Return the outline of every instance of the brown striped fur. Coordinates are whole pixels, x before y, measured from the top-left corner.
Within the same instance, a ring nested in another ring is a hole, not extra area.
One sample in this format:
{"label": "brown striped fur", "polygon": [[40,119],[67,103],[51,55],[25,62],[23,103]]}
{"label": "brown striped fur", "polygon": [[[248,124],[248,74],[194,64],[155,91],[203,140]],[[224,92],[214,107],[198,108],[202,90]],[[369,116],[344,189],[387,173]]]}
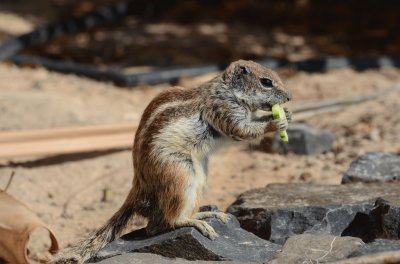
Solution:
{"label": "brown striped fur", "polygon": [[269,115],[257,120],[251,116],[256,109],[269,110],[273,104],[287,102],[291,96],[284,88],[282,81],[276,73],[254,62],[240,60],[231,64],[224,72],[212,80],[194,89],[174,88],[164,92],[152,100],[143,113],[134,141],[133,153],[134,176],[132,189],[121,208],[111,217],[109,221],[90,237],[80,244],[68,249],[54,260],[54,263],[83,263],[108,243],[118,237],[131,218],[136,214],[148,218],[147,232],[151,235],[167,229],[188,226],[194,226],[207,237],[214,239],[218,234],[202,219],[213,216],[227,222],[227,217],[224,213],[213,212],[193,213],[201,196],[206,184],[207,166],[208,156],[218,147],[229,140],[247,140],[260,138],[267,132],[286,128],[287,122],[273,120]]}

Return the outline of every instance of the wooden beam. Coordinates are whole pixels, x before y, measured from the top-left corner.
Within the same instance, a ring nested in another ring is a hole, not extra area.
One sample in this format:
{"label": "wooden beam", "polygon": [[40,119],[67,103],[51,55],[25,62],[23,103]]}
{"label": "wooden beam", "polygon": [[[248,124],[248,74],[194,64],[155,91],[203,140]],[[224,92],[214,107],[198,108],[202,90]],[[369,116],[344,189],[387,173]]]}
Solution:
{"label": "wooden beam", "polygon": [[134,124],[130,123],[121,123],[117,124],[95,125],[89,126],[56,128],[36,130],[20,131],[0,132],[0,144],[5,143],[17,142],[34,141],[65,138],[71,138],[94,135],[100,135],[120,133],[132,133],[132,136],[138,127]]}
{"label": "wooden beam", "polygon": [[335,99],[329,99],[321,101],[315,101],[303,103],[300,102],[299,104],[293,106],[291,109],[294,113],[306,112],[310,112],[316,110],[336,107],[353,105],[376,99],[388,97],[387,96],[392,93],[399,92],[400,90],[400,84],[396,84],[396,85],[389,89],[383,90],[367,95],[361,95]]}
{"label": "wooden beam", "polygon": [[7,158],[7,159],[26,156],[44,156],[75,153],[96,151],[113,149],[130,148],[133,144],[134,133],[117,133],[115,134],[93,135],[69,138],[53,139],[16,142],[4,143],[0,144],[0,158]]}

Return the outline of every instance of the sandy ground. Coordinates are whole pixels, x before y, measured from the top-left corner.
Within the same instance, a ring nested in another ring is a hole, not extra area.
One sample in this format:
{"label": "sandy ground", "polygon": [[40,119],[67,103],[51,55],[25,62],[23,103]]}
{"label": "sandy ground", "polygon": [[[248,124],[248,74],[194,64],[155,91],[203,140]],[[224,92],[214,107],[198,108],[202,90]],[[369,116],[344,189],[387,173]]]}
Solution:
{"label": "sandy ground", "polygon": [[[57,39],[38,49],[43,54],[98,64],[109,64],[121,60],[121,67],[132,65],[195,64],[239,58],[273,56],[294,59],[302,59],[324,54],[355,55],[351,52],[366,47],[374,41],[360,41],[358,48],[349,48],[346,43],[336,44],[331,43],[331,35],[313,38],[283,33],[282,30],[265,31],[264,27],[251,27],[221,24],[182,25],[163,23],[144,24],[139,21],[128,19],[122,25],[118,24],[116,28],[101,28],[90,32]],[[400,154],[400,92],[377,100],[350,107],[343,111],[310,118],[306,123],[335,132],[337,137],[332,152],[315,156],[283,155],[267,153],[256,145],[242,144],[231,145],[218,151],[210,158],[209,188],[201,204],[217,204],[222,210],[230,205],[241,192],[276,182],[303,182],[329,184],[339,184],[343,173],[354,159],[368,151],[386,151]],[[130,150],[85,154],[46,158],[36,157],[14,160],[0,160],[0,188],[6,185],[12,171],[16,173],[8,192],[28,205],[54,230],[62,247],[66,246],[99,227],[116,211],[123,201],[131,185],[133,175]],[[138,123],[142,112],[150,100],[170,85],[140,86],[130,90],[76,76],[53,73],[43,69],[20,68],[0,62],[0,131],[5,131],[126,122]],[[322,74],[294,73],[282,70],[281,75],[295,97],[288,107],[306,101],[337,98],[374,93],[390,88],[400,81],[400,70],[386,69],[375,71],[356,72],[350,69],[341,69]],[[68,17],[73,4],[81,1],[60,1],[42,0],[30,5],[25,1],[6,1],[0,10],[0,41],[27,32],[38,26],[54,20],[64,12]],[[213,74],[194,78],[182,78],[177,84],[186,87],[194,86],[211,78]],[[398,46],[394,40],[386,44],[386,51],[398,52]],[[32,247],[37,248],[47,242],[40,233]],[[103,202],[105,190],[111,193],[111,197]],[[142,225],[143,221],[137,220],[132,227]],[[385,25],[381,27],[385,31],[391,29]],[[346,20],[339,20],[347,27]],[[43,257],[32,255],[37,259]]]}
{"label": "sandy ground", "polygon": [[[257,150],[247,144],[232,145],[222,149],[210,158],[209,188],[201,204],[216,204],[223,209],[230,205],[241,192],[271,183],[282,182],[308,182],[328,184],[336,184],[340,183],[342,173],[348,168],[350,162],[360,155],[370,151],[384,151],[400,153],[400,92],[377,100],[350,107],[341,112],[310,118],[306,123],[333,131],[337,136],[332,152],[315,156],[307,156],[270,154]],[[63,247],[76,240],[84,234],[97,228],[120,206],[131,185],[133,175],[130,150],[116,152],[69,156],[39,160],[33,158],[14,160],[17,164],[12,165],[10,160],[0,160],[0,186],[5,186],[12,171],[16,173],[8,192],[34,209],[46,224],[52,227]],[[159,92],[169,87],[169,85],[143,86],[129,90],[71,75],[65,75],[49,72],[43,69],[18,68],[7,64],[0,64],[0,130],[5,131],[110,123],[126,121],[137,123],[147,103]],[[306,101],[373,93],[390,88],[400,80],[400,70],[386,69],[376,71],[356,72],[350,69],[343,69],[321,74],[294,73],[287,76],[285,82],[294,95],[292,105]],[[183,78],[179,84],[185,86],[192,86],[211,77],[210,75],[196,78]],[[107,202],[102,201],[104,190],[111,190],[112,196]]]}

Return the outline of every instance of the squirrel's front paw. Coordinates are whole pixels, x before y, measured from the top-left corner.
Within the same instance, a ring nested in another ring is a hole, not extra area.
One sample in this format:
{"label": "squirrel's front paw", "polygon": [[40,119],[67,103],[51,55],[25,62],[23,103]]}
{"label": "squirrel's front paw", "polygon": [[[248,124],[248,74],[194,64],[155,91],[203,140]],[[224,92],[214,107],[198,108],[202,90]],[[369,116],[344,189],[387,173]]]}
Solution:
{"label": "squirrel's front paw", "polygon": [[286,117],[288,123],[291,123],[292,119],[293,121],[292,116],[292,112],[285,107],[283,108],[285,113]]}
{"label": "squirrel's front paw", "polygon": [[82,263],[82,260],[80,256],[76,255],[73,255],[69,256],[57,256],[49,262],[47,263],[52,264],[77,264]]}
{"label": "squirrel's front paw", "polygon": [[266,132],[281,131],[286,130],[288,126],[288,122],[286,120],[282,120],[278,119],[279,120],[271,120],[268,124],[266,128]]}

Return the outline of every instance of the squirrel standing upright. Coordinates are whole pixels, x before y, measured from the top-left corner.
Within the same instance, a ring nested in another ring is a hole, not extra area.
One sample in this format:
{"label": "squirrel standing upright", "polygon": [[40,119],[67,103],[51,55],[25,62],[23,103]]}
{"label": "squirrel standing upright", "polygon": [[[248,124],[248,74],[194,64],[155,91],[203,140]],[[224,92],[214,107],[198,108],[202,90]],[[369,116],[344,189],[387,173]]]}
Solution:
{"label": "squirrel standing upright", "polygon": [[[205,236],[214,239],[217,235],[213,228],[202,219],[215,216],[225,222],[229,219],[224,212],[207,212],[193,213],[201,196],[206,183],[208,157],[215,148],[230,140],[250,140],[263,137],[266,132],[282,130],[287,128],[287,121],[275,120],[270,115],[255,119],[253,113],[257,110],[271,110],[272,105],[289,101],[291,96],[276,73],[252,61],[239,60],[230,64],[220,75],[198,87],[193,89],[174,88],[162,93],[152,100],[143,113],[134,141],[133,152],[134,178],[132,187],[123,205],[110,219],[91,236],[78,245],[74,246],[59,254],[52,263],[81,263],[87,260],[108,243],[119,237],[124,228],[135,214],[148,218],[147,233],[152,234],[168,229],[189,226],[195,227]],[[291,114],[285,109],[289,122]]]}

